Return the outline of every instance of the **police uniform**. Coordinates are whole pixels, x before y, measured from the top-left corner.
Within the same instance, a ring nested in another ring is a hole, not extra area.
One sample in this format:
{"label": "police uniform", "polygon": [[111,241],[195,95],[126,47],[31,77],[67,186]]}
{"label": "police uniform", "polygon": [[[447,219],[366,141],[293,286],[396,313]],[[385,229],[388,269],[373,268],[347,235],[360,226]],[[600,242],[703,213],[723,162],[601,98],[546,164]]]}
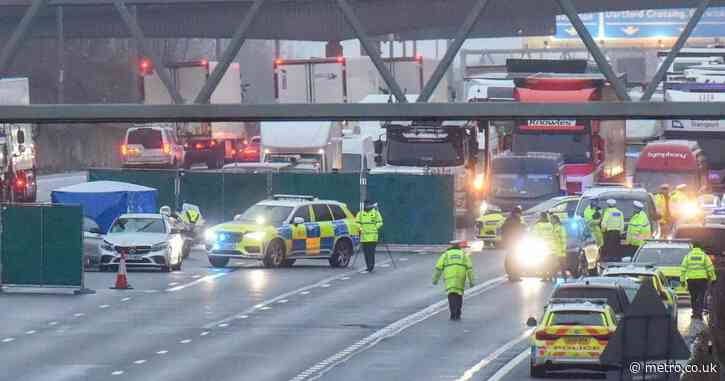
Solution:
{"label": "police uniform", "polygon": [[654,200],[657,211],[659,215],[659,221],[660,225],[663,230],[662,233],[666,235],[669,231],[669,223],[671,222],[670,205],[670,195],[665,191],[663,191],[654,195]]}
{"label": "police uniform", "polygon": [[[556,254],[557,247],[559,239],[555,235],[553,226],[550,221],[546,217],[542,216],[532,227],[532,232],[536,237],[540,239],[546,243],[552,255]],[[553,263],[552,266],[552,272],[557,271],[553,269]]]}
{"label": "police uniform", "polygon": [[622,254],[620,238],[621,234],[624,229],[624,215],[622,211],[616,208],[616,202],[612,202],[615,200],[607,200],[608,208],[603,211],[602,218],[601,227],[603,235],[603,245],[602,249],[603,253],[602,257],[609,261],[620,261]]}
{"label": "police uniform", "polygon": [[681,283],[686,285],[691,296],[692,314],[692,319],[702,319],[702,314],[706,292],[710,282],[714,282],[717,278],[712,262],[703,250],[695,246],[683,259],[681,266],[682,268],[680,278]]}
{"label": "police uniform", "polygon": [[183,222],[189,225],[191,225],[196,224],[199,220],[201,216],[199,212],[197,210],[191,209],[187,209],[181,213],[180,218]]}
{"label": "police uniform", "polygon": [[651,227],[650,222],[646,213],[642,208],[642,204],[638,202],[635,202],[635,207],[640,210],[632,216],[627,227],[626,243],[637,248],[643,245],[645,240],[651,238]]}
{"label": "police uniform", "polygon": [[602,212],[600,208],[596,208],[592,216],[590,221],[588,222],[588,226],[597,246],[600,250],[603,246],[603,235],[601,227],[602,216]]}
{"label": "police uniform", "polygon": [[472,287],[474,283],[473,265],[469,254],[464,249],[468,244],[464,241],[453,241],[451,247],[442,254],[437,261],[432,284],[436,285],[440,279],[441,275],[443,275],[449,302],[450,316],[451,320],[458,320],[461,318],[463,298],[466,279],[469,281],[469,286]]}
{"label": "police uniform", "polygon": [[366,202],[366,207],[356,215],[356,220],[361,228],[361,238],[360,240],[363,252],[364,252],[367,269],[370,273],[374,270],[375,262],[375,256],[376,248],[379,238],[379,231],[383,225],[383,219],[377,208],[374,208],[372,203]]}
{"label": "police uniform", "polygon": [[559,265],[559,269],[563,275],[568,268],[567,255],[566,249],[567,243],[567,235],[565,227],[560,223],[552,223],[553,233],[555,243],[553,252],[557,258]]}

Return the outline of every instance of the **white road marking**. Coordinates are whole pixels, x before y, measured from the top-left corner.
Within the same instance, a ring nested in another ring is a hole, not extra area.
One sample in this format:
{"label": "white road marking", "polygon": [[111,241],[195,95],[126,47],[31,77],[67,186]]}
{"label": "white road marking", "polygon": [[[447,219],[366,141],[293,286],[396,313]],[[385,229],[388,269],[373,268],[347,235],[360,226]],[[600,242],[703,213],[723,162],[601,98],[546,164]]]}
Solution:
{"label": "white road marking", "polygon": [[126,302],[131,300],[133,298],[129,297],[124,297],[126,298],[121,299],[121,302]]}
{"label": "white road marking", "polygon": [[183,344],[187,344],[193,341],[190,339],[183,339],[185,340],[181,340],[180,343]]}
{"label": "white road marking", "polygon": [[168,286],[172,287],[177,285],[180,283],[176,282],[171,282],[167,284],[169,285]]}
{"label": "white road marking", "polygon": [[397,260],[401,261],[407,261],[410,259],[403,257],[402,257]]}
{"label": "white road marking", "polygon": [[105,309],[110,307],[110,305],[106,304],[102,304],[104,305],[100,305],[99,308],[101,309]]}
{"label": "white road marking", "polygon": [[466,370],[462,376],[454,381],[467,381],[472,379],[475,375],[477,373],[495,361],[502,355],[507,352],[530,336],[533,329],[528,329],[523,334],[512,340],[506,343],[495,351],[489,354],[472,367]]}
{"label": "white road marking", "polygon": [[[253,307],[217,321],[209,323],[203,326],[203,329],[211,329],[222,323],[227,323],[235,319],[239,314],[247,315],[253,313],[262,306],[275,303],[276,302],[283,299],[287,299],[296,294],[301,294],[306,295],[310,290],[318,287],[323,284],[326,284],[343,276],[348,276],[357,272],[358,271],[354,270],[349,272],[340,274],[320,281],[316,283],[294,290],[282,294],[270,299],[261,302]],[[390,261],[387,260],[381,263],[386,263]]]}
{"label": "white road marking", "polygon": [[13,337],[10,337],[2,339],[2,343],[7,343],[11,342],[15,340]]}
{"label": "white road marking", "polygon": [[77,317],[82,317],[86,315],[83,313],[77,313],[72,316]]}
{"label": "white road marking", "polygon": [[235,318],[237,319],[246,319],[250,316],[246,315],[240,315]]}
{"label": "white road marking", "polygon": [[119,371],[115,371],[110,374],[113,376],[118,376],[124,374],[124,371],[120,370]]}
{"label": "white road marking", "polygon": [[[430,305],[391,324],[360,340],[347,348],[311,367],[294,377],[291,381],[316,380],[320,378],[327,372],[338,365],[350,359],[356,354],[360,353],[376,345],[384,339],[395,336],[406,329],[427,319],[447,309],[448,307],[448,300],[446,299]],[[495,288],[506,282],[506,277],[500,276],[477,285],[467,290],[464,299],[470,298]]]}
{"label": "white road marking", "polygon": [[56,321],[52,321],[47,324],[50,326],[54,326],[58,324],[58,322]]}
{"label": "white road marking", "polygon": [[157,351],[156,354],[163,355],[168,353],[168,350],[159,350],[161,351]]}
{"label": "white road marking", "polygon": [[265,306],[265,307],[260,308],[260,310],[269,310],[273,308],[269,306]]}
{"label": "white road marking", "polygon": [[329,288],[331,286],[328,282],[328,284],[323,284],[319,286],[323,288]]}
{"label": "white road marking", "polygon": [[205,332],[201,332],[200,335],[201,336],[205,336],[209,334],[211,332],[207,331],[203,331]]}
{"label": "white road marking", "polygon": [[218,327],[223,328],[227,327],[230,325],[227,323],[222,323],[218,325]]}
{"label": "white road marking", "polygon": [[33,330],[29,330],[24,333],[27,335],[32,335],[36,333],[38,331]]}
{"label": "white road marking", "polygon": [[203,282],[211,281],[218,278],[225,276],[230,273],[226,272],[223,272],[214,274],[205,276],[204,277],[194,276],[194,277],[199,279],[197,279],[188,283],[183,284],[168,288],[164,291],[173,292],[185,289],[196,285]]}
{"label": "white road marking", "polygon": [[147,361],[145,360],[141,359],[143,360],[137,360],[132,363],[139,365],[146,363],[145,362]]}
{"label": "white road marking", "polygon": [[381,265],[380,266],[380,267],[385,268],[390,267],[390,265],[388,264],[383,264]]}
{"label": "white road marking", "polygon": [[197,274],[196,274],[191,276],[193,277],[191,278],[196,278],[194,279],[199,278],[202,276]]}
{"label": "white road marking", "polygon": [[281,300],[280,300],[276,303],[283,304],[284,304],[288,302],[288,299],[283,299]]}
{"label": "white road marking", "polygon": [[352,279],[348,276],[344,276],[339,279],[341,280],[347,280]]}
{"label": "white road marking", "polygon": [[503,379],[507,375],[517,366],[527,358],[530,354],[531,351],[528,347],[527,349],[518,354],[517,356],[501,368],[491,377],[486,381],[499,381]]}

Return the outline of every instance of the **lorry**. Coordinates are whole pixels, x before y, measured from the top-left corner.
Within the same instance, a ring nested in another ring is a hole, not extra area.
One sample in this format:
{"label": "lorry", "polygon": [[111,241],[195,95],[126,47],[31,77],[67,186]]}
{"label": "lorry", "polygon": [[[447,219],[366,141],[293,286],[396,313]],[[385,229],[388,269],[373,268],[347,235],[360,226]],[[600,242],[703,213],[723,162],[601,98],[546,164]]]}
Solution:
{"label": "lorry", "polygon": [[[355,103],[360,102],[370,94],[387,94],[391,93],[369,57],[339,57],[300,59],[276,59],[273,65],[275,98],[278,103]],[[403,57],[383,58],[384,62],[403,91],[407,94],[419,94],[432,74],[439,60],[427,58],[420,55],[414,57]],[[434,92],[430,102],[448,102],[448,84],[445,77]]]}
{"label": "lorry", "polygon": [[691,190],[709,189],[708,167],[704,153],[696,141],[678,140],[661,140],[648,143],[642,151],[636,165],[633,182],[653,193],[657,192],[662,184],[668,184],[673,187],[686,183]]}
{"label": "lorry", "polygon": [[[562,154],[564,159],[568,194],[576,194],[598,182],[624,182],[625,138],[625,120],[602,121],[589,119],[563,118],[561,119],[517,119],[510,133],[506,133],[502,140],[502,148],[521,154],[529,152],[550,152]],[[584,60],[507,60],[508,78],[515,82],[514,99],[519,102],[589,102],[615,100],[616,96],[611,86],[602,74],[588,72],[588,63]]]}
{"label": "lorry", "polygon": [[[725,189],[725,146],[725,120],[683,120],[677,119],[665,121],[664,138],[669,139],[687,140],[696,141],[703,151],[707,161],[709,182],[714,191],[721,191]],[[720,102],[725,101],[725,84],[714,83],[691,82],[665,82],[665,102]]]}
{"label": "lorry", "polygon": [[342,125],[338,122],[300,121],[290,122],[264,122],[260,123],[261,137],[262,161],[267,163],[282,162],[290,163],[293,170],[300,172],[322,173],[336,171],[342,169]]}
{"label": "lorry", "polygon": [[[244,150],[248,142],[246,132],[246,124],[242,122],[197,122],[192,123],[175,123],[177,135],[184,147],[184,158],[181,164],[187,169],[198,163],[203,163],[210,169],[217,169],[228,163],[238,160],[239,152]],[[166,65],[170,73],[173,84],[185,100],[189,101],[194,99],[218,63],[202,59],[193,61],[175,62]],[[142,75],[142,96],[144,104],[171,104],[172,100],[150,61],[143,59],[140,64],[140,71]],[[218,86],[211,96],[210,103],[242,103],[242,88],[240,68],[239,63],[232,63],[220,81]]]}
{"label": "lorry", "polygon": [[370,170],[370,174],[382,174],[389,173],[419,175],[452,175],[454,179],[454,199],[457,218],[474,217],[478,210],[482,196],[483,186],[482,178],[477,171],[478,152],[477,125],[471,122],[445,122],[392,122],[384,124],[385,140],[379,139],[375,141],[376,167]]}
{"label": "lorry", "polygon": [[[35,202],[37,194],[37,152],[34,140],[34,127],[30,124],[6,124],[0,123],[0,202]],[[25,105],[30,104],[30,87],[28,78],[0,78],[0,105]]]}

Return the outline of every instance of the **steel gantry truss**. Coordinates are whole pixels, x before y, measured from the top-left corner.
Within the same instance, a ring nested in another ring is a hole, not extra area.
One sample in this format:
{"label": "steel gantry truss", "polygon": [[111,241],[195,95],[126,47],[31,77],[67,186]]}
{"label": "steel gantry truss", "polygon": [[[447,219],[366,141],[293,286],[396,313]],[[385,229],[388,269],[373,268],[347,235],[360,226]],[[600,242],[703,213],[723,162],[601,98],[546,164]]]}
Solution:
{"label": "steel gantry truss", "polygon": [[[134,14],[122,0],[113,0],[113,4],[143,54],[151,60],[174,103],[168,106],[134,105],[56,105],[0,106],[0,122],[44,122],[177,121],[203,121],[314,120],[389,120],[422,119],[434,120],[471,119],[510,119],[526,117],[587,117],[595,119],[669,119],[674,118],[725,119],[725,105],[720,103],[670,103],[630,102],[625,85],[615,72],[581,20],[572,0],[555,0],[562,11],[568,18],[601,71],[614,88],[621,102],[601,102],[582,104],[507,104],[503,103],[489,104],[419,104],[427,102],[488,5],[489,0],[477,0],[456,33],[443,58],[422,90],[416,104],[408,104],[401,88],[370,41],[366,30],[349,0],[335,0],[338,7],[398,103],[394,104],[325,104],[303,105],[282,104],[264,105],[216,105],[208,104],[211,95],[242,46],[260,10],[267,0],[255,0],[247,8],[223,56],[192,104],[188,104],[174,87],[159,59],[149,47]],[[47,0],[34,0],[0,54],[0,74],[5,73],[38,14],[47,4]],[[702,0],[665,61],[646,90],[643,100],[648,101],[674,59],[710,4],[710,0]]]}

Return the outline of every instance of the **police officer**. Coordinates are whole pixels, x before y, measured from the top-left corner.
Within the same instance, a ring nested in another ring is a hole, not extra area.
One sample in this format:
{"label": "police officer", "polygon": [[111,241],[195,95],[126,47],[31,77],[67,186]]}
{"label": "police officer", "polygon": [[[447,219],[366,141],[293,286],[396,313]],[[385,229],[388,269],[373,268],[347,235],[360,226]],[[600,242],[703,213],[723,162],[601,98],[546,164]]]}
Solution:
{"label": "police officer", "polygon": [[639,201],[633,201],[634,213],[630,220],[627,228],[626,241],[627,245],[633,246],[636,249],[643,245],[645,240],[651,238],[651,227],[649,219],[646,212],[644,210],[644,204]]}
{"label": "police officer", "polygon": [[596,206],[593,207],[593,212],[587,224],[597,246],[600,250],[603,246],[603,235],[601,227],[602,215],[602,211],[600,207],[597,199],[592,200],[592,204]]}
{"label": "police officer", "polygon": [[697,319],[702,320],[702,315],[705,297],[709,283],[715,282],[716,278],[716,274],[712,262],[703,250],[698,247],[694,247],[683,259],[681,265],[682,269],[679,281],[687,287],[691,297],[692,315],[692,319]]}
{"label": "police officer", "polygon": [[468,279],[470,288],[474,283],[474,278],[472,262],[470,256],[464,249],[468,247],[467,241],[452,241],[450,246],[439,258],[436,264],[433,280],[433,284],[436,285],[443,274],[448,297],[450,314],[450,320],[461,320],[463,298],[466,279]]}
{"label": "police officer", "polygon": [[[539,220],[533,225],[532,230],[533,233],[536,237],[545,242],[552,256],[556,253],[556,247],[558,244],[558,240],[555,236],[553,226],[550,221],[548,214],[545,211],[540,214]],[[547,278],[552,277],[554,272],[558,270],[554,268],[558,268],[557,264],[551,263],[550,265],[550,271],[546,277]]]}
{"label": "police officer", "polygon": [[550,218],[553,230],[554,240],[555,243],[554,248],[554,253],[557,258],[559,266],[559,271],[564,278],[569,268],[568,264],[566,248],[567,246],[567,233],[558,216],[554,214]]}
{"label": "police officer", "polygon": [[659,219],[660,225],[663,230],[662,234],[667,235],[669,232],[669,223],[672,221],[670,207],[670,188],[669,184],[661,184],[658,193],[654,195],[654,199],[657,211],[659,215]]}
{"label": "police officer", "polygon": [[616,208],[616,200],[612,199],[608,199],[606,202],[607,206],[602,215],[602,219],[601,226],[603,234],[603,245],[602,249],[603,253],[602,258],[607,259],[604,261],[620,261],[622,254],[620,240],[621,233],[624,229],[624,216],[622,212]]}
{"label": "police officer", "polygon": [[356,219],[357,223],[361,225],[361,245],[365,256],[365,260],[368,272],[372,273],[374,269],[376,248],[379,238],[379,232],[383,225],[383,219],[380,213],[377,209],[376,204],[369,200],[365,200],[363,211],[358,212]]}
{"label": "police officer", "polygon": [[515,241],[522,236],[525,231],[526,227],[522,219],[522,209],[520,206],[516,206],[506,218],[502,226],[502,243],[506,249],[510,249]]}
{"label": "police officer", "polygon": [[599,202],[599,200],[595,198],[591,200],[590,204],[585,208],[583,215],[585,222],[585,223],[590,224],[595,212],[600,209]]}
{"label": "police officer", "polygon": [[196,209],[192,208],[188,208],[188,209],[182,211],[179,217],[181,221],[190,226],[195,225],[195,224],[200,221],[201,215]]}

